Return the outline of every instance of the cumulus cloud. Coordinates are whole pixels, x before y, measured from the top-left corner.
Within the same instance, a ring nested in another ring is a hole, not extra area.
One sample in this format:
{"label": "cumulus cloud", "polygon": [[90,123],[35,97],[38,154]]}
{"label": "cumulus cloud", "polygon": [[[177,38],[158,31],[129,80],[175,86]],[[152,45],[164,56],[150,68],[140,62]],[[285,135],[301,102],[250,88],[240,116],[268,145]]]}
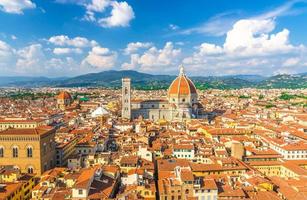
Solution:
{"label": "cumulus cloud", "polygon": [[150,48],[140,55],[138,54],[132,54],[130,58],[130,63],[124,63],[122,64],[122,68],[137,69],[143,71],[152,72],[167,71],[176,66],[176,69],[179,62],[179,58],[181,54],[181,50],[179,47],[178,49],[174,48],[174,46],[172,42],[167,42],[163,48],[159,49],[155,46]]}
{"label": "cumulus cloud", "polygon": [[[94,22],[101,26],[106,28],[115,27],[125,27],[129,26],[131,20],[135,18],[135,15],[132,7],[125,1],[121,2],[114,0],[92,0],[88,2],[79,2],[81,1],[76,2],[76,4],[81,5],[85,7],[86,11],[82,19],[86,21]],[[105,17],[101,17],[101,14],[105,14],[109,9],[106,8],[111,8],[111,13]]]}
{"label": "cumulus cloud", "polygon": [[93,0],[89,3],[84,5],[86,9],[86,13],[83,19],[87,21],[96,21],[95,14],[95,12],[104,12],[107,7],[110,6],[111,1],[109,0]]}
{"label": "cumulus cloud", "polygon": [[153,44],[149,42],[141,43],[143,42],[130,42],[132,43],[128,43],[127,47],[124,49],[124,53],[127,54],[131,54],[136,52],[140,49],[144,48],[148,48],[152,46],[153,46]]}
{"label": "cumulus cloud", "polygon": [[82,52],[83,51],[79,48],[54,48],[53,53],[58,55],[69,54],[73,53],[77,54],[81,54]]}
{"label": "cumulus cloud", "polygon": [[110,49],[98,46],[94,46],[88,54],[86,58],[82,61],[82,65],[85,67],[89,67],[94,69],[105,70],[110,69],[115,66],[116,61],[117,57],[117,53],[109,50]]}
{"label": "cumulus cloud", "polygon": [[140,56],[137,54],[132,54],[130,57],[130,63],[125,62],[125,63],[122,64],[122,69],[125,70],[131,70],[136,69],[136,67],[140,64],[139,61]]}
{"label": "cumulus cloud", "polygon": [[125,27],[129,26],[130,21],[135,18],[135,16],[132,7],[126,2],[118,2],[114,1],[111,5],[112,5],[112,9],[111,14],[109,17],[99,19],[98,23],[103,27],[116,27],[120,26],[121,27]]}
{"label": "cumulus cloud", "polygon": [[[195,71],[209,67],[214,67],[219,69],[217,72],[211,69],[213,74],[221,71],[226,74],[229,73],[244,73],[242,72],[251,73],[264,74],[269,72],[272,73],[283,65],[282,60],[287,58],[293,54],[300,54],[305,48],[303,45],[295,46],[290,43],[289,38],[290,31],[286,29],[276,33],[272,33],[276,26],[275,20],[272,18],[268,19],[255,18],[251,19],[243,19],[238,21],[233,25],[232,29],[227,32],[224,44],[220,46],[218,45],[208,43],[204,43],[198,46],[192,56],[187,57],[182,61]],[[299,65],[299,62],[295,63]]]}
{"label": "cumulus cloud", "polygon": [[10,53],[11,55],[12,49],[6,42],[5,42],[0,40],[0,58],[2,58],[8,56]]}
{"label": "cumulus cloud", "polygon": [[293,49],[293,46],[289,44],[289,30],[285,29],[275,34],[268,34],[273,31],[275,27],[275,21],[272,19],[243,19],[245,20],[240,20],[234,24],[233,28],[227,33],[226,40],[224,44],[224,50],[230,53],[236,53],[242,55],[258,55],[263,54],[287,52]]}
{"label": "cumulus cloud", "polygon": [[23,14],[23,10],[27,9],[31,9],[36,8],[35,2],[34,4],[31,0],[0,0],[0,9],[5,12],[9,13],[18,14]]}
{"label": "cumulus cloud", "polygon": [[43,65],[42,64],[43,60],[44,62],[45,56],[42,50],[42,45],[40,44],[32,44],[32,45],[25,47],[17,51],[18,59],[16,64],[17,70],[23,72],[27,72],[30,70],[34,72],[43,71],[42,67]]}
{"label": "cumulus cloud", "polygon": [[91,41],[86,38],[82,37],[69,38],[68,36],[64,35],[56,35],[58,36],[54,36],[50,37],[48,41],[51,43],[55,45],[62,46],[72,46],[80,48],[88,47],[92,46],[96,46],[98,44],[96,41],[92,40]]}
{"label": "cumulus cloud", "polygon": [[110,0],[92,0],[91,3],[87,4],[86,5],[86,9],[89,11],[99,12],[103,12],[107,6],[108,7],[110,4]]}

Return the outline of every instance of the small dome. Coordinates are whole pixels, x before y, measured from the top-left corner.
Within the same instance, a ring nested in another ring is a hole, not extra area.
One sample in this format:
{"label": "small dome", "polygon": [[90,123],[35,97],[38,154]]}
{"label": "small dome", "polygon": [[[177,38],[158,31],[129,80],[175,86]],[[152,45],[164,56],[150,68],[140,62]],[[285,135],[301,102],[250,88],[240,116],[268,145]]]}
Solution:
{"label": "small dome", "polygon": [[66,91],[62,91],[62,93],[61,91],[57,97],[57,99],[65,99],[63,100],[68,99],[72,99],[71,95],[67,92]]}
{"label": "small dome", "polygon": [[183,67],[181,66],[180,70],[180,74],[179,75],[172,83],[169,88],[168,93],[169,96],[178,95],[186,95],[197,94],[196,88],[192,81],[185,75]]}

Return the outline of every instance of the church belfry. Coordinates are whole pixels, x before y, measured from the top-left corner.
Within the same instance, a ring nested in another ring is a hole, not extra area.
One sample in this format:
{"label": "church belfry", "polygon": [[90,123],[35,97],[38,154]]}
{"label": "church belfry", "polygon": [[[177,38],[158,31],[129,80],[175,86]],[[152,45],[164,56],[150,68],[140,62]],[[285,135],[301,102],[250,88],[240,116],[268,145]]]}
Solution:
{"label": "church belfry", "polygon": [[122,118],[131,119],[131,79],[129,78],[123,78],[122,81]]}

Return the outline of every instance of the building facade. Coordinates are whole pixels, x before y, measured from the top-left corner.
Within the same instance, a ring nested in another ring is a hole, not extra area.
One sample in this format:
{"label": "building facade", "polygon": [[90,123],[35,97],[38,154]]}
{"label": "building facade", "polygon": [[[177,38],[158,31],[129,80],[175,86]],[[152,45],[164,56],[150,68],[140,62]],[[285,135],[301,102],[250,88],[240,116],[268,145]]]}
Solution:
{"label": "building facade", "polygon": [[31,129],[36,128],[38,127],[46,124],[45,121],[46,120],[36,120],[24,118],[5,118],[0,120],[0,130],[3,130],[11,128],[20,129]]}
{"label": "building facade", "polygon": [[8,129],[0,132],[0,166],[8,165],[12,165],[23,173],[28,173],[32,174],[34,173],[40,175],[45,171],[50,169],[54,167],[55,163],[55,146],[54,142],[55,130],[51,129],[35,128],[37,129]]}
{"label": "building facade", "polygon": [[194,84],[185,74],[183,66],[180,67],[180,72],[177,78],[173,81],[168,90],[167,97],[166,99],[148,100],[131,100],[131,78],[126,78],[122,79],[122,117],[128,119],[135,119],[141,116],[145,119],[150,119],[154,121],[161,120],[161,119],[169,121],[174,120],[182,121],[182,120],[194,118],[200,118],[200,112],[201,106],[198,102],[198,96],[196,88]]}

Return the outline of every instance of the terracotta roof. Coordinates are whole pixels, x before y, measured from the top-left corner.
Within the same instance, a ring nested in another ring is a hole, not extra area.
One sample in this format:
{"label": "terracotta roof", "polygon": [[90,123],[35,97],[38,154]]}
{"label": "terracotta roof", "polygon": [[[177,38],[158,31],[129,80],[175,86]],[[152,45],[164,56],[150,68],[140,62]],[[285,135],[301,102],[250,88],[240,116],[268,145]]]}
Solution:
{"label": "terracotta roof", "polygon": [[43,135],[50,132],[50,131],[54,129],[50,128],[52,129],[42,128],[35,128],[33,129],[8,129],[0,132],[0,135]]}
{"label": "terracotta roof", "polygon": [[57,99],[72,99],[71,95],[67,92],[66,91],[62,91],[62,93],[61,91],[57,97]]}
{"label": "terracotta roof", "polygon": [[173,81],[168,90],[168,95],[186,95],[195,94],[197,93],[196,88],[192,81],[183,73],[182,73]]}
{"label": "terracotta roof", "polygon": [[194,181],[194,177],[192,171],[186,169],[182,169],[181,173],[181,177],[182,181]]}

